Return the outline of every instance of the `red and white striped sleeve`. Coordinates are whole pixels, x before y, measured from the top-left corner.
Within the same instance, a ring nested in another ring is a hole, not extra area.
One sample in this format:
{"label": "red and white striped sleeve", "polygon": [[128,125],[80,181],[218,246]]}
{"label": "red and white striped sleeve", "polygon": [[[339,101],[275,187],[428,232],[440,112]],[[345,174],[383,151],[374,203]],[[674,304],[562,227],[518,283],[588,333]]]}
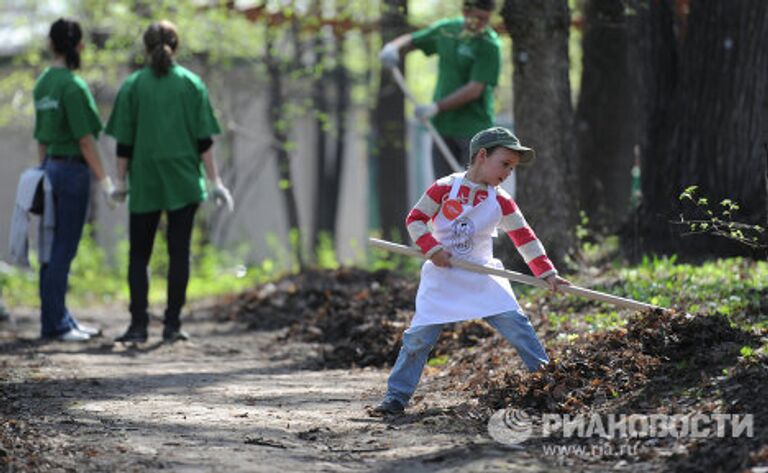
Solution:
{"label": "red and white striped sleeve", "polygon": [[497,198],[502,210],[502,217],[500,226],[509,236],[520,254],[532,272],[535,277],[544,278],[558,272],[548,257],[542,244],[528,224],[517,205],[509,194],[499,188]]}
{"label": "red and white striped sleeve", "polygon": [[429,229],[428,224],[438,213],[445,197],[450,193],[452,182],[452,176],[447,176],[437,181],[430,186],[411,210],[406,217],[406,225],[409,235],[416,244],[427,257],[431,257],[436,252],[443,248],[439,241],[433,236]]}

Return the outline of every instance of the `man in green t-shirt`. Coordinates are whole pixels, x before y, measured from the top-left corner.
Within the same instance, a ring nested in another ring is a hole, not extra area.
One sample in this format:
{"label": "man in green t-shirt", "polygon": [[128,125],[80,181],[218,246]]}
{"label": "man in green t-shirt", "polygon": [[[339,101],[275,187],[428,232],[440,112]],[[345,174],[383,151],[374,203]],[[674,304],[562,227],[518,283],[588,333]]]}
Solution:
{"label": "man in green t-shirt", "polygon": [[[431,119],[434,126],[444,140],[459,163],[466,164],[469,157],[469,142],[476,133],[494,125],[493,88],[497,85],[500,69],[500,41],[497,34],[487,25],[495,6],[495,0],[463,0],[462,17],[440,20],[426,28],[398,37],[385,45],[379,56],[384,66],[390,68],[398,66],[401,51],[405,53],[418,49],[429,55],[438,54],[438,76],[432,103],[416,107],[415,114],[419,120]],[[434,145],[432,151],[433,167],[436,179],[453,171]]]}

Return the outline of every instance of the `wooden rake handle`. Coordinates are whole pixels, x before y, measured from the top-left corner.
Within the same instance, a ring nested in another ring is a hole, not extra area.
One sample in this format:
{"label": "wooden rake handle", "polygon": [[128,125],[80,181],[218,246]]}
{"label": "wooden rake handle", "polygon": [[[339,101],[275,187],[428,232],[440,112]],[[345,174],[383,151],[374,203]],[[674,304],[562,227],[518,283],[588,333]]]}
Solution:
{"label": "wooden rake handle", "polygon": [[[573,285],[561,285],[560,290],[566,293],[634,310],[665,309],[661,307],[580,287]],[[519,283],[542,288],[550,288],[544,280],[538,278],[512,271],[499,269],[471,263],[457,259],[451,259],[451,265],[479,273],[499,276]],[[369,238],[369,245],[403,255],[425,259],[425,255],[415,248],[375,238]]]}
{"label": "wooden rake handle", "polygon": [[[456,160],[452,153],[445,142],[429,120],[421,121],[427,128],[442,154],[444,158],[454,172],[460,172],[464,170]],[[403,93],[414,105],[418,105],[418,103],[406,84],[405,80],[399,68],[395,67],[391,69],[393,77],[401,89]]]}

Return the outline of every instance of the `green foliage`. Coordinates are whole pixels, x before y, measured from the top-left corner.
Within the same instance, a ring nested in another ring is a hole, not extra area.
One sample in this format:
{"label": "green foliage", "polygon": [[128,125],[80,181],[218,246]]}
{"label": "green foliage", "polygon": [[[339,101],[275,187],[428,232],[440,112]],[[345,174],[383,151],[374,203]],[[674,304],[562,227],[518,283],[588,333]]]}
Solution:
{"label": "green foliage", "polygon": [[[218,249],[205,240],[203,231],[196,227],[193,232],[191,247],[191,266],[188,294],[189,300],[230,293],[236,293],[280,277],[287,271],[296,273],[299,269],[295,251],[298,244],[299,233],[295,231],[288,234],[289,249],[274,235],[268,235],[267,241],[273,255],[257,264],[245,264],[249,248],[245,244],[235,251],[224,251]],[[93,237],[94,229],[87,225],[70,273],[69,283],[68,302],[73,307],[91,305],[108,305],[118,303],[127,303],[129,296],[127,281],[128,255],[129,245],[126,239],[119,241],[112,261]],[[39,265],[36,254],[33,250],[30,254],[31,270],[24,270],[4,265],[0,268],[0,288],[8,305],[39,306],[38,283]],[[165,304],[167,289],[168,254],[162,221],[156,238],[149,270],[150,274],[150,302],[154,304]],[[372,249],[368,266],[372,270],[386,269],[416,276],[423,261],[380,250]],[[335,244],[328,234],[320,234],[316,251],[317,257],[316,266],[322,269],[335,269],[340,266],[335,250]],[[360,256],[366,255],[362,247]]]}
{"label": "green foliage", "polygon": [[614,235],[603,236],[591,229],[589,215],[583,210],[579,210],[579,220],[574,231],[577,241],[577,245],[578,251],[572,256],[567,256],[565,262],[568,270],[578,271],[581,268],[603,264],[601,263],[615,256],[619,250],[619,239]]}
{"label": "green foliage", "polygon": [[[275,265],[271,259],[264,260],[260,265],[243,265],[245,248],[233,253],[222,251],[205,242],[201,230],[194,229],[191,247],[191,271],[187,297],[195,299],[226,293],[237,292],[277,277],[280,266]],[[71,269],[67,299],[70,306],[103,305],[127,301],[129,297],[127,284],[128,242],[124,240],[119,243],[113,264],[109,261],[106,253],[91,236],[93,230],[87,226]],[[9,305],[39,306],[38,285],[39,264],[33,251],[30,258],[32,270],[22,270],[9,267],[0,273],[0,283],[4,297]],[[166,275],[168,267],[167,244],[163,232],[159,231],[156,238],[150,266],[150,303],[165,303],[167,289]]]}
{"label": "green foliage", "polygon": [[[161,1],[153,2],[135,2],[104,0],[82,0],[71,8],[69,14],[79,20],[85,31],[85,48],[82,54],[83,66],[78,72],[91,85],[98,102],[100,91],[116,88],[129,71],[129,66],[140,66],[145,62],[141,37],[143,32],[152,21],[167,19],[177,24],[181,42],[177,57],[181,63],[189,62],[193,58],[204,59],[205,64],[213,70],[230,68],[238,61],[251,61],[263,54],[265,24],[252,23],[241,13],[230,8],[227,1],[201,8],[200,2]],[[6,66],[0,81],[0,126],[19,123],[19,119],[31,124],[33,110],[32,101],[32,89],[35,77],[48,63],[49,56],[45,34],[39,34],[34,37],[24,50],[13,58],[11,69]],[[45,20],[32,14],[26,21],[29,28],[38,31],[34,24]]]}
{"label": "green foliage", "polygon": [[[379,248],[371,247],[369,250],[368,266],[371,271],[384,270],[400,271],[407,274],[418,275],[424,260],[417,258],[402,255],[384,250]],[[395,243],[401,243],[398,232],[393,232],[388,239]],[[382,237],[378,233],[372,236],[378,238]]]}
{"label": "green foliage", "polygon": [[385,250],[375,248],[370,250],[371,259],[368,265],[371,271],[385,270],[398,271],[414,275],[419,273],[423,260],[410,257],[389,252]]}
{"label": "green foliage", "polygon": [[677,263],[675,256],[662,258],[645,256],[640,265],[633,268],[620,269],[617,273],[620,282],[617,287],[624,296],[666,307],[677,307],[688,312],[709,314],[720,313],[727,315],[734,323],[766,326],[766,314],[762,314],[762,297],[768,290],[768,262],[737,258],[719,259],[696,265]]}
{"label": "green foliage", "polygon": [[[705,315],[719,313],[726,315],[736,325],[751,328],[768,328],[768,262],[740,258],[720,259],[696,265],[679,263],[676,257],[660,257],[647,256],[636,266],[624,266],[619,262],[601,267],[599,279],[594,280],[594,271],[575,275],[571,278],[575,284],[588,286],[596,290],[653,304]],[[202,231],[194,229],[192,245],[192,264],[188,295],[190,300],[227,293],[237,293],[281,276],[286,270],[299,271],[294,253],[274,236],[268,238],[274,256],[256,264],[245,264],[248,247],[229,252],[220,250],[204,240]],[[87,228],[72,268],[68,301],[73,306],[127,303],[128,293],[126,280],[128,241],[120,241],[113,262],[91,237],[92,229]],[[532,301],[540,307],[534,311],[545,318],[549,330],[560,331],[560,339],[572,340],[577,330],[598,331],[623,326],[632,311],[569,296],[558,296],[537,288],[517,285],[516,290],[521,301]],[[22,271],[14,268],[0,267],[0,285],[8,305],[38,306],[38,263],[32,253],[33,271]],[[423,260],[399,255],[375,248],[369,250],[367,268],[373,271],[383,269],[398,271],[411,277],[417,276]],[[153,304],[164,304],[166,295],[167,245],[161,230],[157,237],[150,268],[152,274],[150,299]],[[317,247],[317,267],[333,270],[339,266],[334,243],[328,235],[321,235]],[[746,351],[742,348],[742,356],[749,357],[767,350]],[[289,235],[288,242],[294,245],[298,243],[298,233]]]}
{"label": "green foliage", "polygon": [[[583,33],[580,28],[571,28],[570,31],[568,46],[569,66],[569,80],[571,88],[571,99],[574,106],[578,103],[578,99],[580,92],[581,83],[583,71],[583,50],[582,45]],[[568,2],[572,17],[575,18],[583,17],[582,4],[577,0],[569,0]]]}
{"label": "green foliage", "polygon": [[582,242],[587,239],[590,235],[589,224],[589,218],[587,214],[584,210],[579,210],[579,223],[577,224],[575,233],[578,241]]}
{"label": "green foliage", "polygon": [[449,355],[443,355],[441,356],[432,358],[428,360],[428,366],[433,367],[437,367],[444,366],[448,363],[449,359]]}
{"label": "green foliage", "polygon": [[31,124],[33,107],[31,91],[34,83],[33,69],[26,67],[15,69],[4,73],[5,77],[0,80],[0,111],[0,126],[8,125],[12,123],[17,126],[21,124],[27,123]]}
{"label": "green foliage", "polygon": [[[646,256],[638,265],[626,266],[618,260],[569,277],[575,284],[606,293],[669,308],[675,308],[685,312],[709,315],[718,313],[726,315],[732,323],[743,328],[768,328],[768,262],[739,258],[718,259],[695,265],[680,263],[675,256],[667,257]],[[598,331],[623,326],[633,310],[619,310],[614,306],[571,296],[558,296],[541,289],[527,289],[515,287],[521,301],[532,301],[551,330],[560,332],[559,339],[567,339],[571,333],[585,330]]]}
{"label": "green foliage", "polygon": [[684,235],[699,234],[709,234],[730,239],[754,248],[768,248],[768,235],[761,225],[744,224],[733,219],[740,208],[739,204],[731,199],[722,199],[717,206],[710,206],[709,198],[698,196],[699,186],[694,185],[686,188],[678,197],[681,202],[689,204],[693,209],[689,212],[692,216],[680,215],[680,220],[677,224],[688,227],[689,232]]}
{"label": "green foliage", "polygon": [[317,266],[322,269],[336,269],[340,266],[336,256],[334,242],[330,235],[326,232],[321,232],[318,236],[318,242],[316,249]]}

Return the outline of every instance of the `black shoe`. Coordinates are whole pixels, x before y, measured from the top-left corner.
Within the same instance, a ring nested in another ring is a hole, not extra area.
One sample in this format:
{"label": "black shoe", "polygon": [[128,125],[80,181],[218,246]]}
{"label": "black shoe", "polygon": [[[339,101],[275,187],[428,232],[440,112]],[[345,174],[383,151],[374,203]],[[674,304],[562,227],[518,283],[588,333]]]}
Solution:
{"label": "black shoe", "polygon": [[190,339],[189,335],[185,332],[177,328],[165,327],[163,331],[162,337],[164,342],[171,343],[178,341],[185,341]]}
{"label": "black shoe", "polygon": [[388,398],[383,401],[371,411],[371,415],[375,416],[398,415],[403,414],[405,408],[404,404],[399,401],[395,399],[390,399]]}
{"label": "black shoe", "polygon": [[115,339],[116,342],[129,343],[143,343],[147,341],[148,336],[146,327],[139,327],[131,325],[125,333],[121,336]]}

